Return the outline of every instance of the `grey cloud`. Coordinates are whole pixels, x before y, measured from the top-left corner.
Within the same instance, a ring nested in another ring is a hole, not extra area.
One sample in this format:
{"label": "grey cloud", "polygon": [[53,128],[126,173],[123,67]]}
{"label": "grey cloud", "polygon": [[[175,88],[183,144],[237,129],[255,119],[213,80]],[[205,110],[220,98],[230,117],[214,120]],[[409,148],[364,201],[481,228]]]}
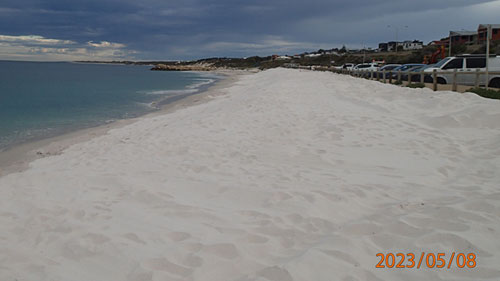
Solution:
{"label": "grey cloud", "polygon": [[[77,1],[55,0],[20,0],[0,4],[0,34],[11,35],[35,34],[50,38],[62,38],[78,42],[119,42],[126,45],[126,50],[136,50],[135,57],[146,59],[167,59],[198,58],[208,56],[244,56],[256,54],[263,55],[276,52],[296,52],[320,46],[338,47],[342,44],[352,45],[369,44],[373,45],[380,41],[394,39],[394,32],[387,28],[388,24],[410,27],[401,32],[401,36],[410,39],[432,40],[445,35],[450,28],[470,28],[489,18],[497,18],[492,15],[482,16],[486,11],[474,7],[485,7],[484,3],[490,3],[487,9],[500,11],[500,1],[486,0],[471,1],[467,0],[398,0],[354,0],[350,1],[330,0],[266,0],[243,1],[239,0],[147,0],[143,1],[127,0],[95,0]],[[279,38],[277,42],[271,44],[269,38]]]}

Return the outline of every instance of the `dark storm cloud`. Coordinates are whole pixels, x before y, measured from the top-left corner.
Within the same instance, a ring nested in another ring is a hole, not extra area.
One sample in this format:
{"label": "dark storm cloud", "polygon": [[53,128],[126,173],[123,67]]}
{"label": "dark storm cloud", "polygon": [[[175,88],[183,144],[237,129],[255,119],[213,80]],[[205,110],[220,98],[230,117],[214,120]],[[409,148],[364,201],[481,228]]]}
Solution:
{"label": "dark storm cloud", "polygon": [[291,52],[323,47],[337,47],[342,44],[356,46],[367,44],[372,46],[380,41],[394,39],[396,26],[401,39],[415,39],[430,40],[445,36],[449,29],[474,28],[489,17],[476,8],[485,3],[498,14],[500,8],[499,1],[485,0],[472,1],[468,0],[401,0],[397,1],[379,0],[328,1],[322,0],[299,1],[295,0],[258,0],[252,1],[230,0],[171,0],[167,1],[153,0],[140,1],[122,0],[98,0],[77,1],[55,0],[19,0],[0,4],[0,34],[9,36],[32,35],[77,42],[78,48],[89,48],[88,42],[111,42],[121,47],[114,54],[132,56],[139,59],[162,58],[192,58],[216,55],[241,56],[279,52]]}

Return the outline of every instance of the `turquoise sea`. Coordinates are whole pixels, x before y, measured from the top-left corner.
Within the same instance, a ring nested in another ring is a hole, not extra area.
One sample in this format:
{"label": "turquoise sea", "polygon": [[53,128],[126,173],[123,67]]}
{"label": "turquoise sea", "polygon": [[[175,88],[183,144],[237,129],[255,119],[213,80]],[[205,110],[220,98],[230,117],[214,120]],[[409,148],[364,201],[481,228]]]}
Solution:
{"label": "turquoise sea", "polygon": [[192,72],[172,72],[150,71],[150,66],[95,64],[85,64],[61,62],[22,62],[0,61],[0,150],[22,142],[53,136],[67,132],[103,124],[114,120],[134,117],[157,110],[159,104],[166,103],[193,94],[219,78],[213,74]]}

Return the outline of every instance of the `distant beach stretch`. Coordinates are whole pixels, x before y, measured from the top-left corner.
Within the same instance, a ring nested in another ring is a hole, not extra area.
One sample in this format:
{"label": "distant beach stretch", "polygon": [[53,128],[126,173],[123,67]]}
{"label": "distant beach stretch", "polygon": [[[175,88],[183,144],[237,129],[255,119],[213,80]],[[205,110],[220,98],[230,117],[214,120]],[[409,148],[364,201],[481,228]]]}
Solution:
{"label": "distant beach stretch", "polygon": [[[500,105],[498,100],[485,99],[474,94],[406,88],[328,72],[277,68],[260,72],[228,71],[226,79],[198,94],[179,101],[156,113],[135,118],[119,125],[87,131],[84,138],[75,138],[62,144],[56,140],[45,146],[33,147],[34,159],[0,177],[0,280],[127,280],[131,281],[166,280],[251,280],[268,281],[313,280],[497,280],[500,276]],[[432,259],[417,269],[421,252],[448,257],[445,268],[432,268]],[[404,253],[406,266],[410,264],[411,252],[415,255],[415,268],[397,268],[388,257]],[[450,256],[475,254],[475,264],[460,266],[460,259],[448,268]],[[381,257],[388,258],[379,269]]]}

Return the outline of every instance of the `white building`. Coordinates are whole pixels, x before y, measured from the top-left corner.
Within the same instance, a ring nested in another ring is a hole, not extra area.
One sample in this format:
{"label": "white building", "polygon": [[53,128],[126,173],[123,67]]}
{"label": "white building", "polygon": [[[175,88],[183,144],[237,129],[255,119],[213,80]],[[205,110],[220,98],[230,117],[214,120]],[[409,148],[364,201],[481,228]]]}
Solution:
{"label": "white building", "polygon": [[319,57],[323,54],[317,53],[311,53],[313,54],[308,54],[304,56],[307,57],[312,57],[310,58],[315,57]]}
{"label": "white building", "polygon": [[416,40],[412,41],[406,41],[399,43],[398,44],[398,45],[403,47],[403,50],[415,50],[422,49],[423,47],[423,42],[421,41]]}
{"label": "white building", "polygon": [[378,51],[384,52],[389,51],[396,51],[396,45],[399,51],[401,49],[404,50],[415,50],[422,49],[423,47],[423,42],[421,41],[415,40],[411,41],[410,40],[401,42],[392,41],[385,43],[380,43],[379,46]]}
{"label": "white building", "polygon": [[286,56],[281,55],[283,56],[279,56],[275,59],[282,60],[288,60],[292,59],[292,57]]}

